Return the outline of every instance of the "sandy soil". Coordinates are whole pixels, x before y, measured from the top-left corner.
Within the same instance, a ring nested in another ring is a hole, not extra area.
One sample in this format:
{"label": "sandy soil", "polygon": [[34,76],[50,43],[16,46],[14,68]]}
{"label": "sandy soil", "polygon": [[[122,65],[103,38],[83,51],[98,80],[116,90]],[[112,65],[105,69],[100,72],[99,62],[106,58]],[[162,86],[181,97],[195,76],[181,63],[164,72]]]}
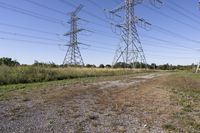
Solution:
{"label": "sandy soil", "polygon": [[148,74],[144,76],[128,77],[122,80],[108,81],[92,83],[82,83],[56,87],[52,87],[40,89],[24,90],[20,90],[12,92],[10,100],[4,101],[0,101],[0,133],[7,133],[13,132],[20,133],[45,133],[43,132],[52,133],[112,133],[124,133],[145,132],[159,133],[166,132],[160,127],[168,121],[169,114],[173,111],[174,107],[170,104],[169,93],[162,88],[162,84],[165,80],[166,74]]}

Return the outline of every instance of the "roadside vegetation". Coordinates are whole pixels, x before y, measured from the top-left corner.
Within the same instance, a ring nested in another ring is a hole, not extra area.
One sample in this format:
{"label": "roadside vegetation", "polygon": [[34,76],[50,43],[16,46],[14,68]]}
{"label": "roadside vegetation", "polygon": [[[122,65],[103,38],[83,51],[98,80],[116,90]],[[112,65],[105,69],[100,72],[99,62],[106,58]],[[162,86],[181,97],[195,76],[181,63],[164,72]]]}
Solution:
{"label": "roadside vegetation", "polygon": [[172,121],[163,125],[163,128],[169,131],[180,132],[199,132],[200,130],[200,75],[198,74],[194,74],[183,72],[169,77],[165,84],[170,92],[172,92],[171,98],[171,102],[172,102],[174,106],[178,107],[178,111],[173,113],[171,117],[172,117]]}
{"label": "roadside vegetation", "polygon": [[[27,83],[42,82],[60,80],[70,79],[81,78],[90,77],[111,76],[124,75],[137,73],[140,72],[145,72],[146,68],[150,70],[147,71],[164,70],[182,70],[182,69],[186,70],[190,70],[195,67],[194,65],[184,66],[175,66],[167,64],[161,65],[157,65],[154,63],[145,65],[136,62],[135,64],[129,64],[121,63],[115,64],[112,69],[110,64],[106,64],[108,65],[100,64],[97,68],[97,66],[91,64],[87,64],[84,66],[69,66],[57,65],[53,62],[45,63],[37,61],[33,62],[35,63],[31,65],[25,65],[21,64],[17,61],[10,58],[2,57],[4,58],[0,58],[0,85],[16,84],[23,83]],[[140,69],[130,69],[134,67],[137,68],[142,68]]]}
{"label": "roadside vegetation", "polygon": [[[98,67],[88,64],[83,67],[67,66],[60,66],[53,63],[46,63],[36,62],[32,65],[21,65],[16,61],[4,58],[5,62],[1,60],[0,71],[0,101],[4,102],[10,100],[16,101],[16,99],[21,100],[22,103],[29,101],[34,103],[33,96],[37,97],[38,95],[42,97],[42,99],[47,96],[46,104],[52,108],[48,102],[53,98],[52,102],[62,100],[64,104],[68,100],[74,100],[71,94],[75,94],[82,97],[81,100],[90,96],[94,96],[94,98],[98,98],[97,103],[99,104],[94,104],[95,110],[112,107],[113,111],[119,114],[129,114],[134,113],[130,116],[134,116],[138,115],[139,120],[143,123],[145,128],[157,127],[168,132],[200,132],[200,74],[196,74],[192,73],[195,67],[194,65],[186,66],[178,66],[162,65],[158,66],[153,63],[152,67],[148,66],[148,70],[142,69],[124,69],[125,64],[118,64],[118,67],[113,68],[109,65],[104,65],[102,64]],[[157,72],[155,78],[145,79],[147,81],[143,82],[145,76],[141,80],[141,75],[145,75],[151,77],[151,72]],[[97,117],[93,115],[87,115],[87,119],[96,121]],[[10,109],[11,114],[17,114],[16,111],[20,108],[16,107],[16,109]],[[123,82],[119,82],[118,89],[115,89],[118,82],[112,82],[117,80],[126,82],[122,85]],[[130,85],[129,88],[126,88],[126,83]],[[101,81],[95,85],[89,83],[93,83]],[[104,90],[96,88],[103,88],[107,86]],[[131,87],[130,82],[134,82],[133,83]],[[131,79],[138,76],[139,78]],[[161,70],[169,70],[167,71],[159,71]],[[133,81],[141,81],[139,83]],[[77,104],[77,108],[81,107]],[[124,131],[125,127],[121,129]],[[68,87],[70,89],[64,89]]]}
{"label": "roadside vegetation", "polygon": [[29,83],[38,82],[49,81],[58,80],[71,79],[78,78],[91,77],[110,76],[124,75],[138,73],[138,72],[142,72],[143,70],[122,69],[98,68],[72,68],[74,67],[64,68],[61,67],[57,68],[49,68],[45,67],[29,66],[22,66],[12,67],[4,66],[0,66],[0,85],[14,84],[23,83]]}

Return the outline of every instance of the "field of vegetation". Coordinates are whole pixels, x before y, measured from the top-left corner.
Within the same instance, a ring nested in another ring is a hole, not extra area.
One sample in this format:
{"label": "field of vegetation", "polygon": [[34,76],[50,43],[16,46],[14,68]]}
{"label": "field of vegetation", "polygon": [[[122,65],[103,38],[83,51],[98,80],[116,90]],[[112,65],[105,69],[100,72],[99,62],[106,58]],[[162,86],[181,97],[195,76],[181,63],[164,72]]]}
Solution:
{"label": "field of vegetation", "polygon": [[168,91],[170,91],[172,95],[171,94],[170,99],[171,101],[174,106],[178,107],[178,110],[172,114],[171,115],[171,119],[172,119],[170,123],[163,125],[163,128],[169,131],[178,132],[199,132],[200,130],[200,74],[195,74],[182,72],[180,73],[179,73],[169,77],[165,84],[164,84]]}
{"label": "field of vegetation", "polygon": [[47,67],[27,66],[18,66],[14,67],[4,66],[0,66],[0,85],[14,84],[23,83],[28,83],[41,82],[59,80],[69,79],[82,78],[91,77],[110,76],[125,75],[130,74],[139,73],[143,71],[143,70],[123,69],[100,68],[75,68],[71,67],[67,68],[62,67],[56,68]]}
{"label": "field of vegetation", "polygon": [[[69,67],[52,64],[46,64],[37,62],[32,65],[21,65],[13,60],[4,59],[3,63],[0,62],[0,107],[3,107],[0,113],[0,118],[3,118],[3,121],[0,125],[6,125],[10,124],[14,121],[11,132],[18,130],[17,123],[23,122],[28,119],[30,124],[31,122],[37,131],[37,124],[32,123],[35,117],[26,118],[26,112],[30,113],[34,116],[45,119],[40,112],[45,110],[47,112],[51,110],[56,119],[53,120],[56,124],[56,127],[64,124],[68,129],[73,128],[65,122],[59,125],[60,116],[64,117],[68,120],[74,121],[75,129],[82,131],[91,124],[95,122],[94,128],[103,126],[101,131],[105,131],[106,125],[101,126],[106,123],[101,120],[107,121],[113,129],[107,129],[111,132],[115,131],[124,132],[129,129],[137,131],[168,132],[200,132],[200,75],[193,73],[195,66],[176,66],[162,65],[154,68],[155,64],[147,69],[113,68],[101,65],[98,67],[91,65],[87,65],[83,67]],[[42,123],[44,127],[39,130],[45,131],[50,129],[45,124],[52,125],[49,121],[51,116]],[[107,119],[108,113],[113,121],[124,120],[118,125],[114,124]],[[0,132],[9,129],[2,126],[0,126]],[[58,106],[52,110],[53,105]],[[29,128],[24,122],[24,127]],[[82,114],[82,110],[88,110]],[[29,108],[30,105],[34,105],[34,107]],[[130,121],[135,124],[126,123]],[[101,114],[109,110],[106,114]],[[92,103],[87,105],[88,101]],[[84,118],[84,121],[78,122]],[[129,120],[126,119],[129,115]],[[71,112],[73,114],[68,116]],[[35,111],[31,110],[35,108]]]}
{"label": "field of vegetation", "polygon": [[[59,127],[61,124],[56,120],[64,117],[68,120],[75,121],[74,126],[79,128],[78,130],[83,131],[90,124],[95,122],[94,128],[102,126],[102,132],[106,129],[106,127],[101,120],[106,120],[109,124],[113,124],[107,118],[108,113],[114,122],[123,119],[123,123],[111,125],[110,126],[115,128],[116,131],[128,131],[128,129],[139,131],[170,132],[200,132],[200,75],[185,71],[172,72],[172,71],[156,71],[151,70],[147,71],[142,70],[128,69],[98,68],[49,67],[27,66],[16,66],[12,67],[4,66],[0,66],[0,78],[1,82],[0,91],[0,99],[1,105],[4,109],[2,118],[4,122],[10,123],[14,120],[12,131],[17,130],[18,128],[16,123],[25,121],[22,119],[27,119],[35,126],[32,122],[35,117],[21,117],[26,115],[27,112],[38,118],[42,117],[40,111],[51,111],[55,117],[52,121],[56,123]],[[42,121],[43,127],[39,130],[44,131],[49,130],[49,127],[45,127],[46,122],[51,126],[50,117],[43,122]],[[68,126],[68,129],[72,128],[67,122],[63,125]],[[87,110],[87,112],[80,114],[82,110]],[[36,105],[29,109],[30,104]],[[128,121],[136,123],[129,125]],[[54,105],[58,106],[52,110],[52,109]],[[105,114],[101,114],[109,110],[111,110]],[[78,123],[78,121],[84,119],[85,120]],[[6,104],[9,100],[10,105]],[[23,124],[27,129],[26,123]],[[130,116],[128,120],[127,119],[128,114]],[[111,132],[113,129],[107,129]],[[35,112],[31,110],[35,108]],[[67,115],[72,112],[72,115]],[[88,101],[92,103],[87,104]],[[53,128],[57,131],[56,127]]]}

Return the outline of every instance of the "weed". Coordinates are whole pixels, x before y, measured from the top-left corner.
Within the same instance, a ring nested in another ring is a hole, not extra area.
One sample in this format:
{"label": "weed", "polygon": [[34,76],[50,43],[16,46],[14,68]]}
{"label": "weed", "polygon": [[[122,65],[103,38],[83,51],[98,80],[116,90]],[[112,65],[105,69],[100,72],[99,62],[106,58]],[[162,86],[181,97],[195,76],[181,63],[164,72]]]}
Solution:
{"label": "weed", "polygon": [[31,101],[31,99],[27,97],[24,97],[22,100],[22,101],[27,102],[27,101]]}
{"label": "weed", "polygon": [[[180,110],[177,112],[173,114],[173,119],[176,123],[176,126],[181,128],[183,131],[184,132],[196,132],[200,130],[200,117],[199,117],[197,112],[199,112],[200,110],[200,85],[200,76],[195,74],[179,73],[168,78],[165,85],[166,85],[168,89],[172,92],[171,99],[172,103],[180,107]],[[174,129],[174,126],[173,126],[169,124],[162,126],[166,129],[170,129],[170,130]]]}
{"label": "weed", "polygon": [[174,125],[170,124],[165,124],[161,126],[163,127],[162,128],[169,131],[175,131],[176,129],[176,127]]}

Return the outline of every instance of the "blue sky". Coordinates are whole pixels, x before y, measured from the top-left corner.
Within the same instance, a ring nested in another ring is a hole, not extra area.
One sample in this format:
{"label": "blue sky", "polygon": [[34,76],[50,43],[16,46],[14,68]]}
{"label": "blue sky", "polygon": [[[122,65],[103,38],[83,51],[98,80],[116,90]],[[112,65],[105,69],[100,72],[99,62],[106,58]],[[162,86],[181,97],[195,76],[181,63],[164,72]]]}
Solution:
{"label": "blue sky", "polygon": [[[1,43],[0,57],[10,57],[17,60],[21,63],[28,64],[32,64],[36,60],[44,62],[54,62],[58,64],[62,64],[67,48],[67,47],[62,46],[68,42],[69,38],[63,36],[64,33],[68,32],[70,27],[66,23],[69,19],[68,13],[76,8],[71,5],[63,3],[58,0],[31,0],[59,11],[50,10],[33,4],[24,0],[1,0],[0,5],[0,45]],[[153,63],[162,64],[166,63],[175,64],[189,64],[196,63],[200,58],[200,12],[198,9],[198,0],[164,0],[164,5],[160,8],[155,8],[150,4],[149,0],[145,0],[143,4],[136,6],[135,12],[136,16],[143,18],[147,21],[152,24],[151,29],[147,31],[138,26],[137,28],[148,63]],[[84,6],[83,10],[79,13],[79,17],[88,21],[79,21],[80,28],[84,28],[93,32],[83,32],[79,34],[79,41],[91,45],[90,47],[81,46],[81,51],[85,64],[111,64],[114,56],[115,51],[119,42],[119,36],[112,32],[109,20],[102,9],[112,9],[124,1],[120,0],[65,0],[77,6],[82,3]],[[28,14],[27,16],[27,10],[43,16],[38,17]],[[92,4],[90,1],[94,1],[97,5]],[[32,30],[24,29],[24,27],[31,28]],[[20,11],[16,11],[16,7],[21,9]],[[23,28],[19,28],[20,25]],[[160,28],[164,28],[161,31]]]}

